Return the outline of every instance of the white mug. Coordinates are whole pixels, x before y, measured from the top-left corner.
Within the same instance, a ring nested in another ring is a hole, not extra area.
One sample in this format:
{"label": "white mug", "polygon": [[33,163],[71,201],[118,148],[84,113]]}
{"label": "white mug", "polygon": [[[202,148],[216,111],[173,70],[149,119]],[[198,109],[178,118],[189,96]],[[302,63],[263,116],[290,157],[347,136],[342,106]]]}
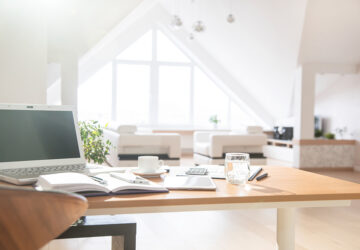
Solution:
{"label": "white mug", "polygon": [[158,156],[139,156],[138,159],[138,167],[141,173],[155,173],[160,167],[164,165],[164,162],[161,160],[159,160]]}

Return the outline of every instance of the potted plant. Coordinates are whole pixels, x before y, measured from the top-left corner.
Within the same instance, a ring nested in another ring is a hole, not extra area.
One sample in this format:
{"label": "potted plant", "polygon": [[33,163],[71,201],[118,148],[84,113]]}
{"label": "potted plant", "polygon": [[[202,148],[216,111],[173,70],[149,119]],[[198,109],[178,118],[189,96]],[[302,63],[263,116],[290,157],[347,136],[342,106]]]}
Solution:
{"label": "potted plant", "polygon": [[209,122],[213,124],[213,128],[216,129],[218,128],[218,124],[221,122],[218,118],[217,115],[212,115],[214,116],[210,116],[209,121]]}
{"label": "potted plant", "polygon": [[328,132],[330,133],[326,133],[325,136],[325,138],[330,139],[330,140],[335,139],[335,134]]}
{"label": "potted plant", "polygon": [[314,134],[315,138],[319,138],[323,136],[323,131],[318,129],[316,129]]}
{"label": "potted plant", "polygon": [[[110,147],[112,146],[110,141],[108,140],[105,141],[104,139],[102,126],[100,125],[98,121],[91,120],[87,121],[80,121],[79,123],[81,138],[83,145],[84,150],[85,158],[89,163],[93,162],[97,164],[101,164],[105,163],[110,166],[112,166],[107,160],[106,156],[109,155]],[[106,123],[105,127],[108,125]]]}

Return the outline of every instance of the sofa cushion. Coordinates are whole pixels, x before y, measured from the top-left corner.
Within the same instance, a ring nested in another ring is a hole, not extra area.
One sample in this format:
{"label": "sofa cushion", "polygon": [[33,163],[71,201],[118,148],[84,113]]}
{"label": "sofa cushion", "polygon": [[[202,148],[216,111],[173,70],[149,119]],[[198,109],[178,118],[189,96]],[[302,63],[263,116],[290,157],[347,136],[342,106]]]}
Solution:
{"label": "sofa cushion", "polygon": [[219,135],[215,134],[210,137],[210,143],[214,145],[223,147],[224,146],[255,146],[261,146],[266,145],[267,141],[267,138],[265,134],[239,134],[229,135],[231,134],[225,135]]}
{"label": "sofa cushion", "polygon": [[114,122],[110,122],[106,128],[114,132],[116,132],[120,134],[134,134],[137,130],[137,126],[135,125],[127,125],[121,124]]}
{"label": "sofa cushion", "polygon": [[259,134],[263,132],[263,130],[261,126],[248,126],[246,129],[247,133],[250,134]]}
{"label": "sofa cushion", "polygon": [[241,129],[233,130],[228,134],[234,134],[232,135],[241,134],[260,134],[264,131],[263,130],[261,126],[248,126]]}
{"label": "sofa cushion", "polygon": [[204,155],[209,155],[209,145],[210,147],[209,143],[205,143],[207,142],[203,143],[196,143],[194,146],[194,153],[196,153]]}

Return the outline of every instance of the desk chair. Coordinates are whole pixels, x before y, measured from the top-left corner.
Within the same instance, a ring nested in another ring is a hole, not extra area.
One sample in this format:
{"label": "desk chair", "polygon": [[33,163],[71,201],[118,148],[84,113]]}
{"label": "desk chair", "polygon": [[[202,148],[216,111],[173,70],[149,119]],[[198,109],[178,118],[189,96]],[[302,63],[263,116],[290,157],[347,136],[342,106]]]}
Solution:
{"label": "desk chair", "polygon": [[45,244],[58,236],[63,232],[82,215],[84,214],[87,208],[87,200],[83,197],[75,194],[56,192],[41,192],[28,188],[16,188],[4,186],[0,187],[0,249],[5,250],[16,249],[20,250],[25,249],[27,250],[38,249],[45,245]]}

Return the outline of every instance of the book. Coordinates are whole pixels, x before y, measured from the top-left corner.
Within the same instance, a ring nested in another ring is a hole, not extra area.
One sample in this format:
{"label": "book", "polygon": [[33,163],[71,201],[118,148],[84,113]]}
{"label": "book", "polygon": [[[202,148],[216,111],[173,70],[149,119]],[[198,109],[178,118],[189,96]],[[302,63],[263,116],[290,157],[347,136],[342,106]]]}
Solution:
{"label": "book", "polygon": [[110,173],[99,174],[94,177],[91,177],[84,174],[70,172],[72,173],[61,173],[42,175],[38,178],[36,185],[36,190],[51,190],[72,192],[81,194],[85,196],[115,195],[120,194],[150,193],[155,193],[168,192],[168,189],[160,185],[150,181],[146,183],[131,183],[127,181],[112,177]]}

